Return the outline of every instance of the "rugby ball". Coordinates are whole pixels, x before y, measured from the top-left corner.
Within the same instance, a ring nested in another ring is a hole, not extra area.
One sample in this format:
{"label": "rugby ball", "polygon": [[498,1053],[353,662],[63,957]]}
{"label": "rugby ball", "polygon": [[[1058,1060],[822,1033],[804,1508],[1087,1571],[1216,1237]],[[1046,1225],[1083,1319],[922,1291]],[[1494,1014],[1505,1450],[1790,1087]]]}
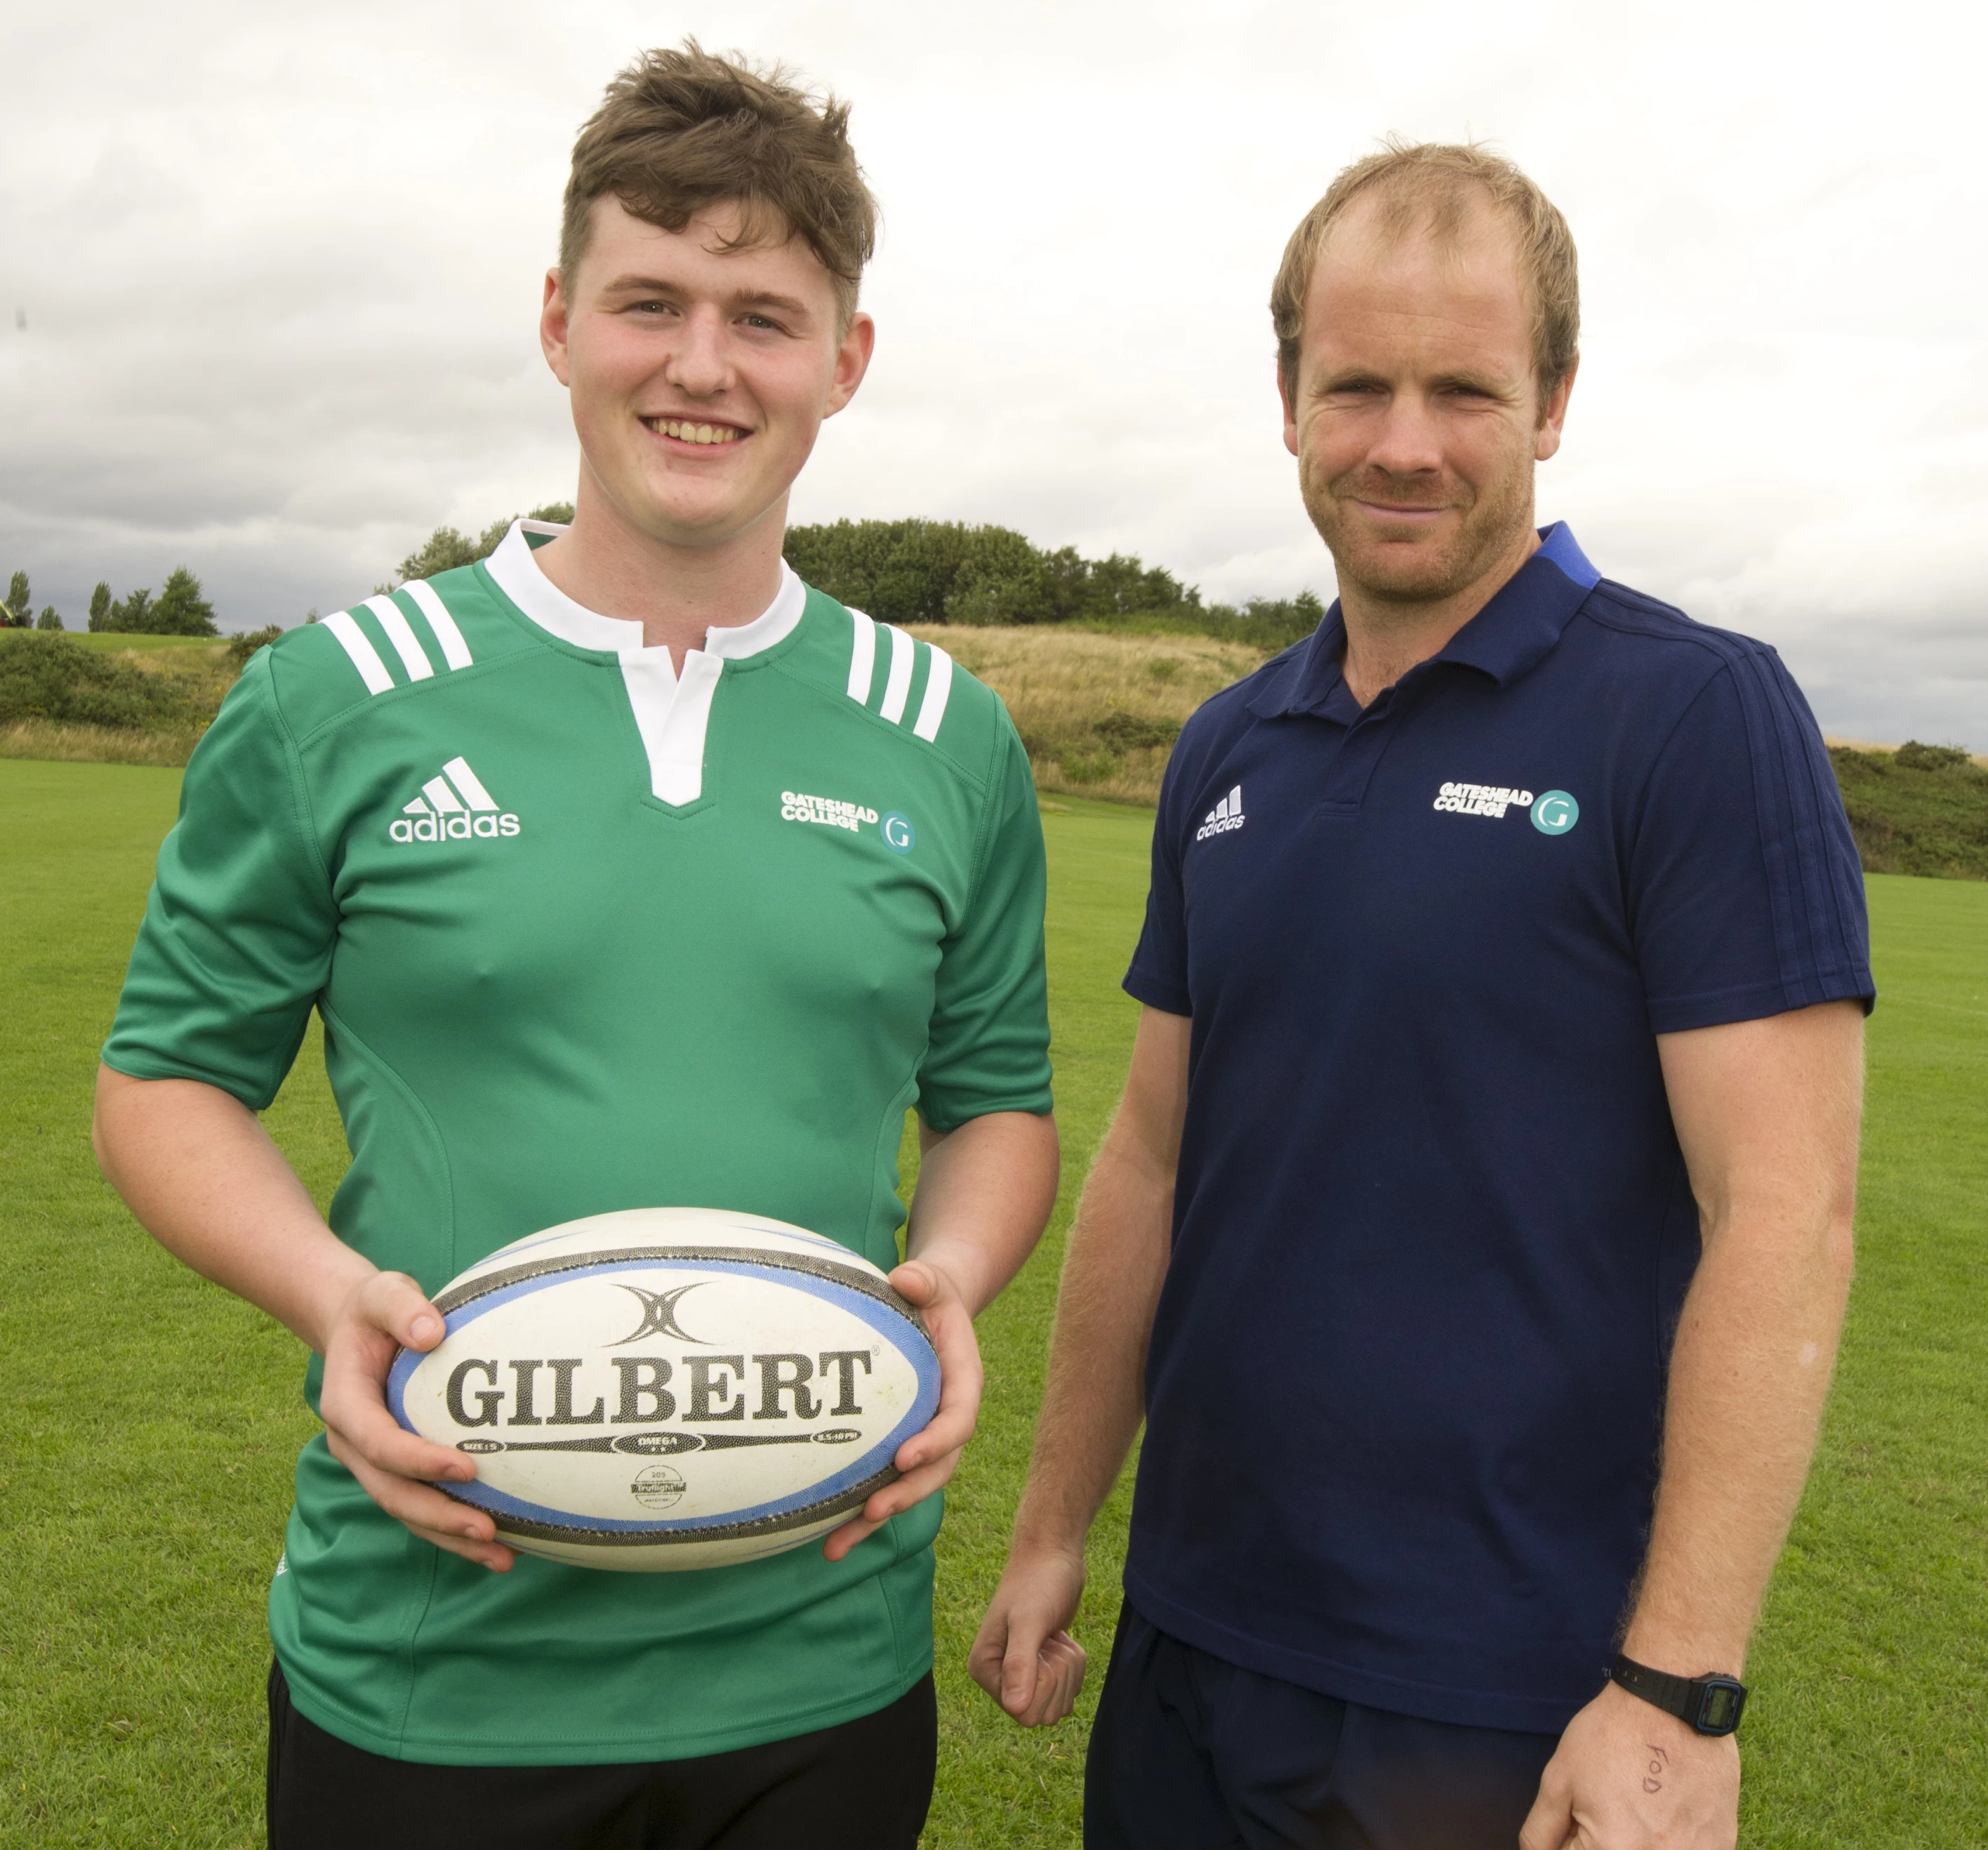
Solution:
{"label": "rugby ball", "polygon": [[499,1249],[456,1277],[432,1300],[445,1320],[445,1336],[431,1351],[401,1351],[387,1375],[387,1405],[404,1428],[475,1459],[477,1479],[437,1487],[492,1514],[499,1540],[523,1553],[603,1570],[657,1571],[732,1564],[786,1551],[827,1533],[898,1476],[894,1454],[933,1418],[940,1397],[939,1363],[921,1317],[877,1268],[844,1245],[794,1226],[743,1213],[676,1207],[610,1212],[554,1226]]}

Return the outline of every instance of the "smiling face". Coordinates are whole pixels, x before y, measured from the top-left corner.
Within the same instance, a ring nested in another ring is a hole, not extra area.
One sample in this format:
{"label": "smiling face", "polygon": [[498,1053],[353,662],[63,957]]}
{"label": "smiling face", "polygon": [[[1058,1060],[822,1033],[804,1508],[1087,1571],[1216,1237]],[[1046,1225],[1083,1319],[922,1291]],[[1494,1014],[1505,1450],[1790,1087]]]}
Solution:
{"label": "smiling face", "polygon": [[674,233],[634,217],[610,196],[595,202],[590,234],[573,277],[547,276],[541,340],[551,369],[568,388],[583,454],[581,518],[600,513],[633,533],[671,546],[707,550],[749,536],[766,520],[783,526],[787,492],[812,450],[821,421],[849,401],[864,375],[874,336],[869,317],[858,313],[844,327],[831,275],[803,241],[724,249],[740,222],[736,206],[718,205]]}
{"label": "smiling face", "polygon": [[1511,231],[1489,205],[1468,212],[1455,239],[1439,242],[1426,228],[1390,236],[1374,202],[1360,201],[1334,227],[1318,256],[1308,289],[1293,403],[1286,404],[1285,443],[1299,460],[1300,489],[1309,515],[1335,558],[1343,595],[1372,606],[1438,604],[1517,566],[1532,545],[1533,465],[1557,450],[1572,374],[1541,403],[1533,372],[1531,308],[1521,280]]}

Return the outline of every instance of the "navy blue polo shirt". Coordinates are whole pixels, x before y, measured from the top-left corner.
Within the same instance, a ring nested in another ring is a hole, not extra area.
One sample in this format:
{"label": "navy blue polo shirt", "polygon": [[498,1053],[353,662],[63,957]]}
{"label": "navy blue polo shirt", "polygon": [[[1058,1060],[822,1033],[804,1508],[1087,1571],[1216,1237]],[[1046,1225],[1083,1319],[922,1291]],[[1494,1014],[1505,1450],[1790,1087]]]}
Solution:
{"label": "navy blue polo shirt", "polygon": [[1361,709],[1344,682],[1338,606],[1312,637],[1202,706],[1182,735],[1161,796],[1145,927],[1124,986],[1142,1003],[1193,1019],[1171,1263],[1148,1356],[1147,1418],[1124,1584],[1134,1606],[1159,1628],[1236,1663],[1342,1698],[1439,1721],[1556,1731],[1598,1690],[1647,1537],[1669,1341],[1699,1247],[1696,1211],[1667,1108],[1654,1036],[1873,994],[1860,869],[1826,753],[1805,702],[1773,651],[1601,578],[1562,525],[1448,647]]}

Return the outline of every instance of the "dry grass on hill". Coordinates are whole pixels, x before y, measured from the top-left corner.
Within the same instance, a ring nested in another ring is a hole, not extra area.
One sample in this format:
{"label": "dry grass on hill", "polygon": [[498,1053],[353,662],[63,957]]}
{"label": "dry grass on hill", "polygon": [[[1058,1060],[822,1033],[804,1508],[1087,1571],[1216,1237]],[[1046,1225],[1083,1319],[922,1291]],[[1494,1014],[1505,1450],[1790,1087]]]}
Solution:
{"label": "dry grass on hill", "polygon": [[[0,758],[182,766],[239,672],[239,661],[226,641],[186,643],[178,638],[134,638],[130,647],[105,648],[103,638],[64,638],[64,641],[89,648],[89,658],[110,667],[112,705],[130,709],[108,714],[117,723],[98,723],[106,716],[84,700],[80,706],[61,702],[63,674],[39,690],[13,690],[26,700],[26,710],[0,699]],[[43,649],[55,639],[25,632],[2,647]],[[42,703],[51,694],[58,697],[54,705]]]}
{"label": "dry grass on hill", "polygon": [[1030,753],[1039,790],[1154,804],[1173,742],[1185,720],[1207,698],[1259,666],[1266,651],[1199,636],[1113,636],[1057,627],[974,627],[921,625],[914,633],[940,646],[1002,698]]}

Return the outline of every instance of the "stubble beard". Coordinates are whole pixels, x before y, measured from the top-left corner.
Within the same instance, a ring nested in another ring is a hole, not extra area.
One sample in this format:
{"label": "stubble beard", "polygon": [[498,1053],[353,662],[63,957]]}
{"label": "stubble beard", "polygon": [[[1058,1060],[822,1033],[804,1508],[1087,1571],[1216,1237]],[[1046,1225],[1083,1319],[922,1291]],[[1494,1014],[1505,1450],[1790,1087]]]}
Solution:
{"label": "stubble beard", "polygon": [[1308,515],[1334,559],[1342,594],[1353,588],[1371,605],[1399,607],[1404,616],[1459,595],[1486,575],[1530,527],[1533,516],[1533,470],[1528,465],[1516,465],[1497,480],[1489,495],[1481,494],[1464,503],[1460,522],[1446,536],[1408,550],[1384,548],[1372,540],[1364,518],[1349,512],[1346,503],[1354,498],[1380,498],[1400,506],[1445,504],[1370,471],[1352,470],[1322,481],[1307,458],[1300,462],[1300,491]]}

